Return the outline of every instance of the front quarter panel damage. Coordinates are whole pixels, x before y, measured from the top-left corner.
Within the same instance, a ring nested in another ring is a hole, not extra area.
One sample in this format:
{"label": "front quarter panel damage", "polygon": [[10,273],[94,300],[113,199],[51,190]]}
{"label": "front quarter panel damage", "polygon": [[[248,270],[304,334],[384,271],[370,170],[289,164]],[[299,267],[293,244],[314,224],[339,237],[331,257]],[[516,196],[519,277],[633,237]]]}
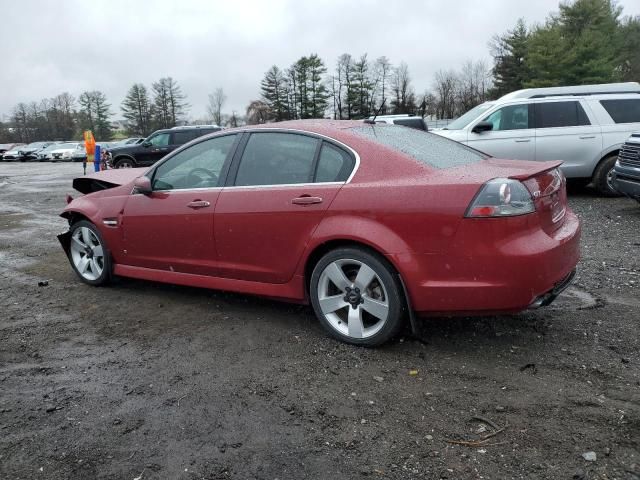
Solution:
{"label": "front quarter panel damage", "polygon": [[[86,219],[95,225],[101,233],[111,252],[116,263],[122,252],[122,244],[123,236],[121,228],[122,215],[128,194],[123,194],[129,190],[118,187],[107,191],[96,192],[74,199],[65,207],[60,216],[68,220],[70,226],[80,219]],[[65,253],[69,254],[70,236],[69,231],[57,236]],[[116,224],[105,225],[104,220],[116,220]],[[124,192],[115,192],[122,189]],[[114,196],[113,193],[121,193]]]}

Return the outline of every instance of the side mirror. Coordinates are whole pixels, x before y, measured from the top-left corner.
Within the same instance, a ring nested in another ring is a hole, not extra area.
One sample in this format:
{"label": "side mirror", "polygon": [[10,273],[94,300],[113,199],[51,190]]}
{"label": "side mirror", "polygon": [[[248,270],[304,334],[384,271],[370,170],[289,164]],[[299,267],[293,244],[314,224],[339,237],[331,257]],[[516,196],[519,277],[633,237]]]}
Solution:
{"label": "side mirror", "polygon": [[150,141],[143,141],[142,144],[143,147],[147,148],[151,146],[152,145]]}
{"label": "side mirror", "polygon": [[134,184],[133,193],[148,195],[152,193],[151,181],[147,176],[142,176],[135,179]]}
{"label": "side mirror", "polygon": [[484,121],[482,121],[478,123],[473,127],[472,132],[476,133],[480,133],[486,131],[491,131],[493,128],[493,124],[490,122]]}

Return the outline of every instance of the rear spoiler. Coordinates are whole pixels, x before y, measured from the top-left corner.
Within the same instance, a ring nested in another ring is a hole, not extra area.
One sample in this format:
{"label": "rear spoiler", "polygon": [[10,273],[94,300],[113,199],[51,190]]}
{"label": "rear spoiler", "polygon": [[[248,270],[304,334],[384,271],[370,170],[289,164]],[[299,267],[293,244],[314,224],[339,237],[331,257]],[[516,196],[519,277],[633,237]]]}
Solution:
{"label": "rear spoiler", "polygon": [[553,169],[559,167],[564,161],[546,161],[544,162],[539,162],[538,167],[540,168],[531,168],[530,171],[526,171],[519,173],[511,175],[510,174],[508,178],[517,180],[522,181],[530,178]]}

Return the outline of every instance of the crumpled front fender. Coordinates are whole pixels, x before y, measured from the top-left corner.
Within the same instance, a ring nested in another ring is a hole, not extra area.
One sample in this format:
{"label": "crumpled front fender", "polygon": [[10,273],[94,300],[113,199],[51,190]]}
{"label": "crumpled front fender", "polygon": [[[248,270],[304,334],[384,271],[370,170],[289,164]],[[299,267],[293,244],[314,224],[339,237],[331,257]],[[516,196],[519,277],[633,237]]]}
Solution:
{"label": "crumpled front fender", "polygon": [[69,256],[70,252],[71,233],[72,232],[68,231],[66,232],[61,234],[57,236],[58,239],[61,245],[67,256]]}

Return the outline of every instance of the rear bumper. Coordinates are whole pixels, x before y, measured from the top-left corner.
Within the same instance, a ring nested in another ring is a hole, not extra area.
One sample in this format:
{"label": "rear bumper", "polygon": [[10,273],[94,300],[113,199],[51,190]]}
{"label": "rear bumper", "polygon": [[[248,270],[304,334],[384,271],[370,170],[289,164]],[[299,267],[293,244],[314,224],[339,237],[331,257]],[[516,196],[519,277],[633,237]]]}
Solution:
{"label": "rear bumper", "polygon": [[546,306],[550,305],[565,289],[569,287],[575,276],[577,270],[573,270],[569,275],[559,282],[548,292],[538,297],[529,307],[531,309],[535,309]]}
{"label": "rear bumper", "polygon": [[549,304],[570,282],[579,259],[580,224],[578,218],[568,208],[563,225],[551,234],[541,229],[533,216],[515,217],[494,222],[490,218],[483,221],[464,220],[456,235],[455,240],[446,254],[423,255],[407,254],[389,256],[400,271],[407,286],[412,308],[420,315],[478,315],[516,312]]}

